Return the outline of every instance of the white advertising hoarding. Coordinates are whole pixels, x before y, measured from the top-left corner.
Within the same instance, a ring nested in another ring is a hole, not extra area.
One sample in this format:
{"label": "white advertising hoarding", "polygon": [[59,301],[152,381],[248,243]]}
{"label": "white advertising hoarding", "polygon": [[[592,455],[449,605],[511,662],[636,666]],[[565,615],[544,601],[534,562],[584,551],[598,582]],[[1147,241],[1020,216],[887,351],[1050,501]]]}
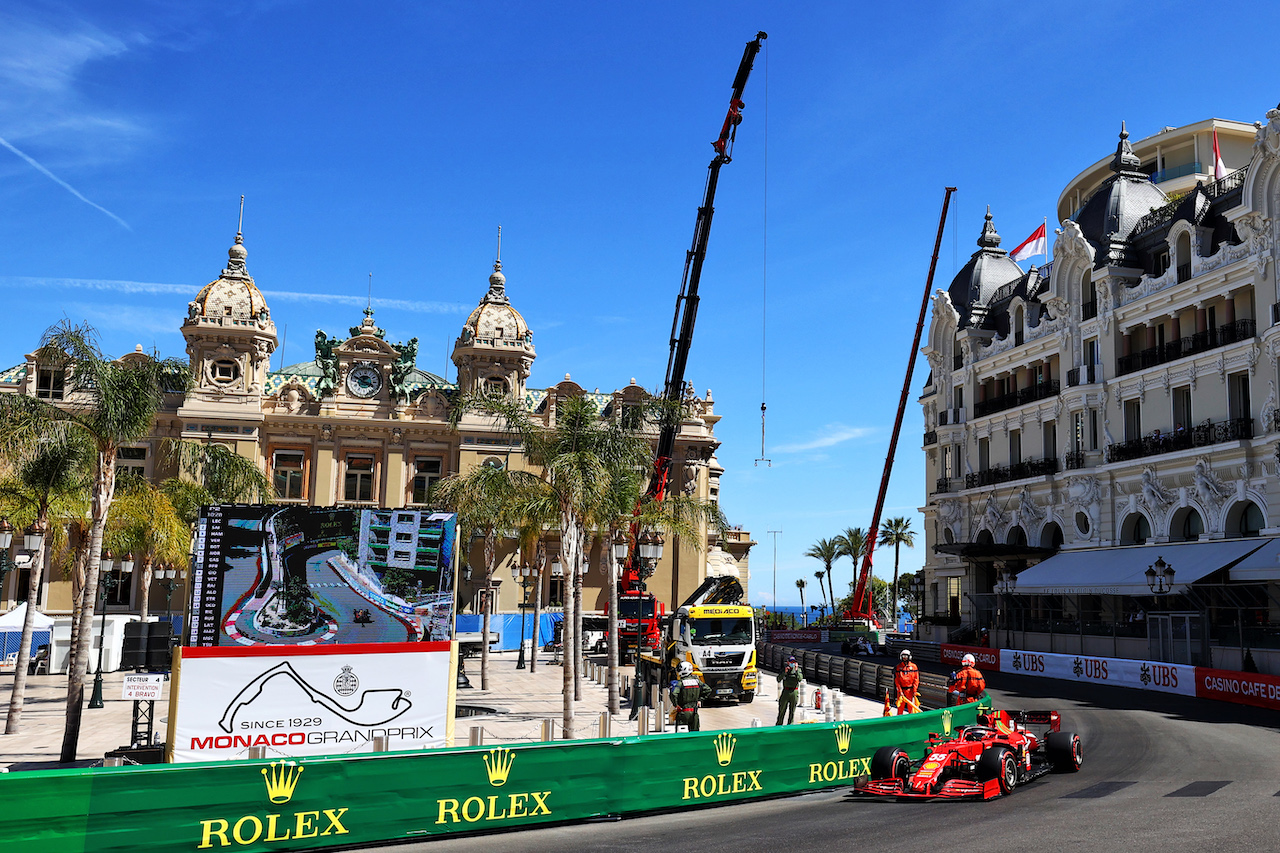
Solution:
{"label": "white advertising hoarding", "polygon": [[1004,672],[1121,687],[1141,689],[1192,696],[1196,695],[1195,666],[1136,660],[1009,650],[1000,650],[1000,669]]}
{"label": "white advertising hoarding", "polygon": [[456,680],[451,642],[418,642],[332,645],[183,648],[171,691],[168,742],[171,762],[246,759],[251,748],[262,747],[267,757],[374,752],[374,738],[385,737],[389,751],[451,746],[453,689]]}

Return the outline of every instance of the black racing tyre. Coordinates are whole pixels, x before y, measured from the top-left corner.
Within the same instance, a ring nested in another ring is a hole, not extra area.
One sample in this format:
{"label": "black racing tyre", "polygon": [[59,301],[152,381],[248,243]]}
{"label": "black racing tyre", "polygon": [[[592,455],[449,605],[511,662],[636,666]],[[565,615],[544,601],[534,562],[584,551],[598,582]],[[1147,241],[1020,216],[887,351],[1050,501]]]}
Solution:
{"label": "black racing tyre", "polygon": [[1079,770],[1083,760],[1082,744],[1079,735],[1073,732],[1052,732],[1047,735],[1045,749],[1046,755],[1054,771],[1059,772],[1075,772]]}
{"label": "black racing tyre", "polygon": [[751,704],[755,697],[755,691],[749,691],[741,694],[740,693],[739,700],[741,704]]}
{"label": "black racing tyre", "polygon": [[975,768],[978,781],[985,782],[997,778],[1002,795],[1011,792],[1018,782],[1018,768],[1016,759],[1012,751],[1002,746],[994,746],[986,749],[980,756]]}
{"label": "black racing tyre", "polygon": [[910,760],[906,752],[898,747],[886,746],[877,750],[872,759],[870,768],[872,780],[896,778],[907,779],[910,774]]}

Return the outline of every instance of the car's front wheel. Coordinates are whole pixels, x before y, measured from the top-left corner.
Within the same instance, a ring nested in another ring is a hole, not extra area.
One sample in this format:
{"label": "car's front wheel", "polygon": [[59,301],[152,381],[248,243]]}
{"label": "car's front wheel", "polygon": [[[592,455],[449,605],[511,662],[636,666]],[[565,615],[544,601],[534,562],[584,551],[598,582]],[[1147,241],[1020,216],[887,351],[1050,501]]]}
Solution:
{"label": "car's front wheel", "polygon": [[875,780],[895,778],[906,779],[910,776],[910,760],[906,752],[899,748],[890,746],[886,746],[877,750],[872,759],[871,766],[871,778]]}

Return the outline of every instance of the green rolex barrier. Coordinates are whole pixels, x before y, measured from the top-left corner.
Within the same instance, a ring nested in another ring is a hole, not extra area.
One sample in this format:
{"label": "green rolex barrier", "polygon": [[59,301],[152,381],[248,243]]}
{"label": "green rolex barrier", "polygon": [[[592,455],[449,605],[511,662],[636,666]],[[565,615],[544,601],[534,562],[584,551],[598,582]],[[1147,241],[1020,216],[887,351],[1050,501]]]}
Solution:
{"label": "green rolex barrier", "polygon": [[881,745],[900,745],[918,754],[930,733],[973,723],[978,706],[968,705],[948,710],[855,722],[570,742],[275,761],[250,761],[14,773],[0,776],[0,794],[10,806],[0,817],[0,840],[7,849],[30,849],[50,853],[93,851],[301,850],[334,845],[352,845],[448,833],[497,829],[723,803],[849,784],[869,771],[870,758]]}

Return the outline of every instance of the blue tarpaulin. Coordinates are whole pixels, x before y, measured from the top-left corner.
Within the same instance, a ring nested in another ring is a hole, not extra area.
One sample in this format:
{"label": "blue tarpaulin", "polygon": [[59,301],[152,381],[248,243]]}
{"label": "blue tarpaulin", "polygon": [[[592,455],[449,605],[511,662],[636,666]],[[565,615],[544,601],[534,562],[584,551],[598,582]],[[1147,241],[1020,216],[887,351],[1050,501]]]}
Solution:
{"label": "blue tarpaulin", "polygon": [[[521,614],[493,614],[490,618],[490,631],[499,635],[497,642],[490,646],[491,650],[518,650],[522,618]],[[539,618],[538,646],[543,646],[554,637],[554,625],[563,619],[563,613],[540,613]],[[478,614],[459,614],[456,618],[457,632],[478,633],[482,630],[482,616]],[[534,620],[530,614],[524,618],[524,638],[529,639],[533,637]]]}

